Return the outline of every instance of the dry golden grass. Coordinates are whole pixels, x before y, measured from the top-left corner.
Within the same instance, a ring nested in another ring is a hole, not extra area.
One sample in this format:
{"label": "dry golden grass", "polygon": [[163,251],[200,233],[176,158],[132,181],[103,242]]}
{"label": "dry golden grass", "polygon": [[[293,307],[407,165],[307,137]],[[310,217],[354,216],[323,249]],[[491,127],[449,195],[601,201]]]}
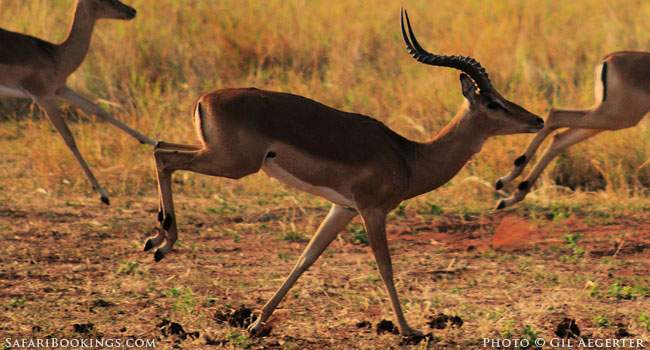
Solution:
{"label": "dry golden grass", "polygon": [[[93,98],[108,101],[103,107],[146,134],[169,141],[190,142],[195,139],[190,116],[191,105],[200,94],[219,88],[250,86],[303,94],[338,108],[371,115],[407,136],[421,141],[430,137],[453,116],[461,100],[457,71],[420,65],[406,55],[399,32],[398,13],[402,4],[410,10],[418,36],[434,52],[473,55],[485,65],[502,94],[543,116],[551,105],[585,107],[593,104],[593,67],[605,53],[625,49],[647,50],[650,46],[650,4],[646,1],[577,1],[573,2],[519,1],[484,2],[480,1],[394,2],[268,1],[131,1],[140,13],[133,22],[103,21],[97,27],[89,55],[83,66],[70,78],[70,84]],[[91,190],[62,141],[45,120],[28,117],[39,113],[25,104],[4,99],[1,103],[0,146],[3,150],[0,187],[31,191],[40,187],[55,195]],[[602,188],[604,183],[593,178],[604,177],[608,194],[615,198],[644,194],[642,184],[650,184],[650,169],[638,169],[650,156],[650,131],[645,121],[633,129],[604,134],[570,151],[556,170],[551,169],[540,186],[551,188],[556,177],[566,179],[562,184],[585,184]],[[155,189],[151,168],[150,150],[106,124],[76,122],[73,128],[81,148],[101,181],[114,194],[152,193]],[[436,201],[451,205],[475,205],[483,209],[492,206],[491,182],[509,170],[513,159],[522,151],[530,136],[511,136],[492,139],[455,180],[435,194]],[[0,26],[57,42],[64,39],[74,1],[20,1],[0,1]],[[232,187],[232,183],[190,175],[180,175],[186,180],[178,190],[208,196]],[[265,177],[255,176],[240,183],[247,189],[269,186]]]}

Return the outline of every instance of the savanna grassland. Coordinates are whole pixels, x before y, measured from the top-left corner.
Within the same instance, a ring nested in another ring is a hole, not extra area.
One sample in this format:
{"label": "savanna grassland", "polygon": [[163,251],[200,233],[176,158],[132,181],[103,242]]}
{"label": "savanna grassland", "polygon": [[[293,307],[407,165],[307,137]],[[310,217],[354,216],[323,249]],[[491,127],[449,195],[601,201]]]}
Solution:
{"label": "savanna grassland", "polygon": [[[159,348],[374,348],[482,348],[482,338],[552,338],[563,318],[574,319],[586,338],[628,337],[650,340],[650,197],[650,130],[646,121],[631,129],[604,133],[571,149],[554,163],[525,201],[505,212],[495,213],[494,181],[507,172],[532,135],[492,138],[451,182],[440,189],[402,204],[391,216],[389,232],[398,288],[410,323],[434,335],[428,343],[401,346],[399,337],[356,326],[359,321],[377,322],[393,318],[360,222],[355,221],[296,285],[271,319],[272,333],[263,339],[251,339],[243,329],[216,321],[214,315],[227,306],[259,309],[283,280],[328,208],[326,201],[290,190],[260,173],[236,182],[180,172],[174,178],[180,236],[175,251],[158,264],[141,248],[147,232],[156,224],[157,198],[151,150],[110,126],[63,105],[80,149],[112,197],[112,207],[103,207],[60,137],[31,101],[1,98],[0,113],[0,337],[155,337]],[[373,116],[405,136],[422,141],[432,137],[455,113],[462,101],[457,71],[418,64],[406,54],[399,29],[399,7],[407,7],[420,42],[431,51],[475,56],[487,69],[500,93],[543,117],[550,107],[587,107],[593,104],[594,65],[609,51],[650,49],[650,1],[375,1],[132,1],[139,14],[132,22],[101,21],[96,28],[89,56],[68,83],[132,126],[155,139],[192,144],[196,138],[190,111],[197,96],[218,88],[251,86],[305,95],[337,108]],[[0,0],[0,27],[58,42],[64,40],[74,1]],[[441,313],[461,317],[463,325],[430,330],[427,317]],[[187,332],[200,332],[198,337],[164,334],[158,326],[165,319],[181,324]]]}

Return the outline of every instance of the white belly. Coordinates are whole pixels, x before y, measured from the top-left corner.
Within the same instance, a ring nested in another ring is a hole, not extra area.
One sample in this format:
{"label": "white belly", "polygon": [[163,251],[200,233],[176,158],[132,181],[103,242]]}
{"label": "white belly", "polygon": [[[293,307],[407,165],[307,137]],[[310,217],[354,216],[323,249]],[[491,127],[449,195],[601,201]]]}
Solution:
{"label": "white belly", "polygon": [[263,164],[262,169],[267,175],[276,179],[284,184],[302,191],[322,197],[334,203],[341,205],[341,206],[355,208],[356,206],[353,200],[350,199],[338,192],[330,188],[321,186],[316,186],[303,181],[294,176],[282,168],[271,158],[267,158]]}
{"label": "white belly", "polygon": [[18,88],[1,85],[0,86],[0,96],[4,96],[16,98],[30,98],[30,96],[23,90]]}

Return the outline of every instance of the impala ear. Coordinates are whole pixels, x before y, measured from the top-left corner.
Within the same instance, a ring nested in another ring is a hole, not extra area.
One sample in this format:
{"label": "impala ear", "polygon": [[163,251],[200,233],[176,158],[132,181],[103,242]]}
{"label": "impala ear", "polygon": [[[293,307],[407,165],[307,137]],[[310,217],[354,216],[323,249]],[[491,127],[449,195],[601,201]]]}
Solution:
{"label": "impala ear", "polygon": [[472,79],[465,73],[460,73],[460,79],[462,91],[463,96],[471,103],[469,104],[474,104],[477,100],[478,95],[477,91],[477,87]]}

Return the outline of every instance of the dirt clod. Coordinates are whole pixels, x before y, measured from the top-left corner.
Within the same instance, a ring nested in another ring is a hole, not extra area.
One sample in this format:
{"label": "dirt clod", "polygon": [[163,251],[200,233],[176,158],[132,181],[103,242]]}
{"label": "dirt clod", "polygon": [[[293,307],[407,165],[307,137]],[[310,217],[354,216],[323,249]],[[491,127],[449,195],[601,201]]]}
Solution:
{"label": "dirt clod", "polygon": [[73,324],[73,328],[74,332],[82,334],[86,334],[91,332],[94,328],[94,324],[90,323],[86,323],[82,324]]}
{"label": "dirt clod", "polygon": [[444,329],[448,326],[456,327],[460,327],[463,325],[463,321],[460,317],[455,315],[453,316],[449,316],[442,313],[437,314],[432,316],[428,316],[429,323],[428,321],[427,323],[431,329]]}
{"label": "dirt clod", "polygon": [[103,299],[97,299],[93,301],[92,306],[95,307],[108,307],[115,306],[115,304],[109,301],[107,301]]}
{"label": "dirt clod", "polygon": [[629,337],[632,335],[628,332],[627,327],[627,326],[621,323],[620,323],[616,325],[616,330],[614,334],[615,337],[620,339],[621,338]]}
{"label": "dirt clod", "polygon": [[214,320],[218,323],[228,323],[231,327],[246,328],[258,318],[253,313],[251,309],[246,307],[242,305],[239,308],[235,309],[227,307],[216,311],[214,316]]}
{"label": "dirt clod", "polygon": [[390,333],[395,334],[399,334],[398,328],[394,325],[392,321],[388,320],[382,320],[377,323],[376,328],[376,333],[379,334]]}
{"label": "dirt clod", "polygon": [[198,331],[192,332],[186,332],[182,326],[178,323],[170,321],[167,319],[163,319],[157,326],[160,330],[162,335],[166,337],[172,336],[176,336],[180,339],[184,340],[188,338],[192,338],[194,339],[198,338],[200,334]]}
{"label": "dirt clod", "polygon": [[416,345],[423,341],[423,340],[427,342],[428,343],[432,341],[434,336],[430,333],[426,333],[428,334],[420,335],[413,335],[401,337],[400,343],[399,344],[400,346],[405,345]]}
{"label": "dirt clod", "polygon": [[554,334],[561,338],[576,338],[580,337],[580,330],[576,323],[575,319],[566,318],[565,316],[557,326]]}
{"label": "dirt clod", "polygon": [[356,324],[355,324],[357,328],[368,328],[368,329],[372,328],[371,322],[366,320],[363,320],[356,322]]}

